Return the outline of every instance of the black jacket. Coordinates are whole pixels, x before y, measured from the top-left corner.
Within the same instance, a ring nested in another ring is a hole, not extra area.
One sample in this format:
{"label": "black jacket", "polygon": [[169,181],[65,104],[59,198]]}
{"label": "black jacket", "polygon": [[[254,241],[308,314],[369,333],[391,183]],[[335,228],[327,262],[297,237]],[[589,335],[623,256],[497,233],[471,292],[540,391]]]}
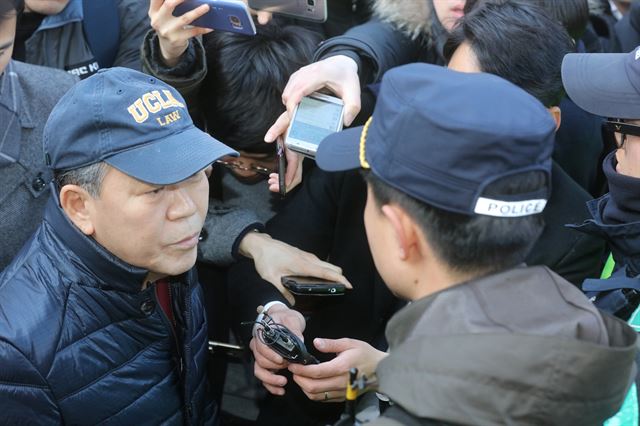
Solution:
{"label": "black jacket", "polygon": [[589,194],[576,183],[554,161],[552,169],[552,192],[543,214],[545,222],[545,229],[526,259],[527,265],[545,265],[568,281],[579,287],[586,278],[599,276],[601,270],[605,247],[604,242],[598,237],[577,232],[566,227],[565,224],[579,223],[590,217],[586,204],[591,198]]}
{"label": "black jacket", "polygon": [[[344,296],[320,299],[320,305],[309,315],[304,335],[309,349],[313,346],[311,342],[316,337],[335,338],[350,337],[368,342],[381,349],[386,349],[384,330],[387,322],[394,312],[405,304],[392,295],[376,271],[369,249],[364,227],[363,214],[366,197],[366,184],[358,172],[327,173],[315,168],[304,178],[302,187],[289,202],[286,208],[267,223],[267,232],[275,238],[312,253],[341,267],[354,288]],[[317,424],[323,425],[335,421],[343,409],[343,404],[326,404],[310,402],[294,383],[287,386],[285,398],[269,397],[261,408],[260,424],[294,425]],[[234,324],[255,319],[257,306],[273,300],[286,301],[274,286],[262,280],[256,272],[251,261],[244,260],[231,267],[229,274],[230,310]],[[332,357],[319,353],[314,353],[320,360],[327,360]],[[243,334],[248,337],[251,327],[244,327]]]}

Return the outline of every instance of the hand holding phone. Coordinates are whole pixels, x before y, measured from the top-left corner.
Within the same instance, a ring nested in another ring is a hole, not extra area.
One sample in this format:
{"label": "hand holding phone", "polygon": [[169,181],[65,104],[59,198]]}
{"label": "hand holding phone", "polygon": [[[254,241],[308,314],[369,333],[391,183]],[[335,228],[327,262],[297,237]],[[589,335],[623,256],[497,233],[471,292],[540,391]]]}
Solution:
{"label": "hand holding phone", "polygon": [[191,38],[203,35],[211,32],[211,29],[191,26],[193,22],[209,11],[209,6],[205,4],[189,11],[178,17],[174,16],[175,4],[164,0],[150,0],[148,13],[151,25],[158,37],[161,56],[163,61],[167,66],[172,67],[176,66],[183,54],[189,46],[189,42]]}
{"label": "hand holding phone", "polygon": [[186,0],[175,8],[173,15],[180,16],[188,12],[205,4],[209,6],[209,11],[192,22],[194,26],[212,29],[219,31],[233,32],[248,35],[256,35],[256,29],[248,7],[242,0]]}

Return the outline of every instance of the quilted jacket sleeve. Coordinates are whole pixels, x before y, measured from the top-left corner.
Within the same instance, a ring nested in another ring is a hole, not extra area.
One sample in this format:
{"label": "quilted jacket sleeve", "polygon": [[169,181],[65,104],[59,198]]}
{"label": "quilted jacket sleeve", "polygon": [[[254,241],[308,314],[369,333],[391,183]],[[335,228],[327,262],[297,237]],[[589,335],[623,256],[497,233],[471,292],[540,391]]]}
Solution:
{"label": "quilted jacket sleeve", "polygon": [[[0,425],[33,424],[59,424],[64,423],[55,399],[47,382],[31,362],[16,347],[4,340],[0,340]],[[32,423],[36,418],[37,422]]]}

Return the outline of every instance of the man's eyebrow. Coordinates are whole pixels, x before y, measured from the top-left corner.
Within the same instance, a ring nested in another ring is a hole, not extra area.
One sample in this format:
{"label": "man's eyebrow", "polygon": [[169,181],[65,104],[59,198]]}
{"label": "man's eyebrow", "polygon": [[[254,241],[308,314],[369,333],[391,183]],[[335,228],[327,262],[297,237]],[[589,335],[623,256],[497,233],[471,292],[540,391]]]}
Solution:
{"label": "man's eyebrow", "polygon": [[6,49],[7,48],[13,45],[14,41],[12,41],[14,40],[10,41],[2,45],[0,45],[0,50]]}

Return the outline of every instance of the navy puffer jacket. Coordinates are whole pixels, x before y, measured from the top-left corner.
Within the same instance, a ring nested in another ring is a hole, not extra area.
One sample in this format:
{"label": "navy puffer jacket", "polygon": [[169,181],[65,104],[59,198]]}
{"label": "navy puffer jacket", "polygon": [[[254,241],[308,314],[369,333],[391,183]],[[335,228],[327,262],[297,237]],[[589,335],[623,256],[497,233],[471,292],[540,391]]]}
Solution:
{"label": "navy puffer jacket", "polygon": [[47,205],[44,221],[32,238],[0,277],[0,424],[213,424],[216,419],[216,405],[208,395],[205,364],[207,356],[207,330],[201,291],[194,269],[169,281],[177,325],[175,335],[156,297],[154,284],[141,292],[141,284],[148,272],[122,262],[77,230],[58,206],[54,195]]}

